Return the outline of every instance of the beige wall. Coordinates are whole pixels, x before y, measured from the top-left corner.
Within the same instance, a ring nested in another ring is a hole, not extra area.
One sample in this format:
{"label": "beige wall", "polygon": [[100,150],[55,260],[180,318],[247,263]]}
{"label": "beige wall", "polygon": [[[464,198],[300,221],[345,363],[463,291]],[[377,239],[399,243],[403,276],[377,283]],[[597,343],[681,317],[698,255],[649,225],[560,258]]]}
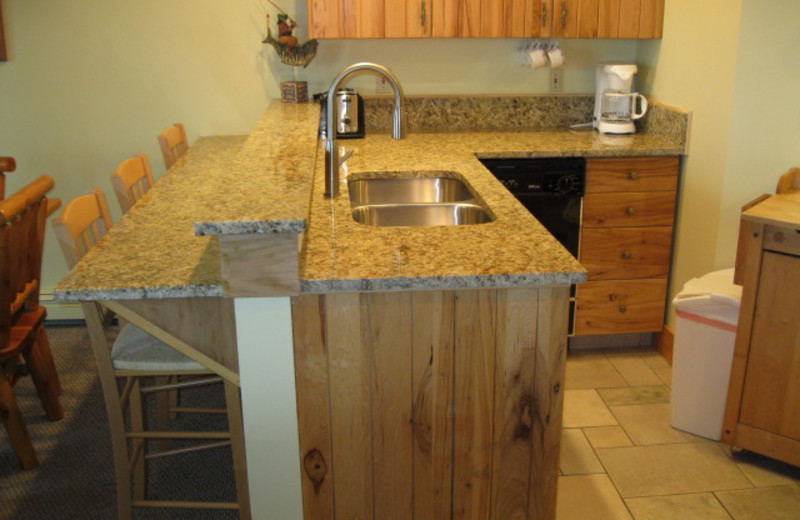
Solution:
{"label": "beige wall", "polygon": [[690,153],[684,163],[671,294],[676,294],[687,280],[713,270],[731,267],[734,261],[740,208],[746,202],[765,192],[773,191],[778,176],[791,166],[799,164],[800,123],[797,95],[800,90],[800,42],[797,38],[797,21],[800,17],[800,3],[795,0],[777,0],[766,2],[755,0],[666,0],[664,39],[659,42],[641,42],[638,59],[648,68],[642,84],[653,97],[693,109],[692,133]]}
{"label": "beige wall", "polygon": [[[191,141],[203,135],[249,132],[269,101],[279,95],[278,82],[296,78],[309,81],[310,92],[322,91],[341,68],[353,62],[369,60],[387,65],[396,72],[408,93],[547,93],[549,72],[518,67],[514,52],[521,40],[322,41],[316,58],[307,69],[294,70],[280,63],[272,49],[260,43],[265,34],[265,2],[256,0],[161,0],[157,2],[124,2],[116,0],[80,0],[73,2],[45,2],[41,0],[3,0],[10,62],[0,64],[0,154],[17,157],[18,169],[9,180],[9,192],[43,172],[56,179],[55,196],[67,201],[95,185],[106,191],[115,221],[120,215],[107,178],[118,162],[141,150],[148,154],[157,177],[164,169],[154,136],[173,121],[185,122]],[[568,63],[564,80],[565,92],[589,93],[594,91],[594,62],[634,59],[638,44],[631,40],[591,42],[563,41]],[[44,297],[67,271],[51,232],[47,241],[43,280]],[[306,0],[278,3],[291,10],[301,26],[296,34],[305,40]],[[373,78],[356,78],[353,85],[367,93],[375,89]]]}

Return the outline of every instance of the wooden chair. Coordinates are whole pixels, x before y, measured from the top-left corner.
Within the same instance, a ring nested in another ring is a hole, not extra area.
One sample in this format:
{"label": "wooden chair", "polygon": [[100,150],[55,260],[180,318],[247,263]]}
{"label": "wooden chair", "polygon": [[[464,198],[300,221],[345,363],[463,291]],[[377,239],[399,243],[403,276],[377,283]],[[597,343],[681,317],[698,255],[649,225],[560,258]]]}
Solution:
{"label": "wooden chair", "polygon": [[111,182],[123,214],[127,212],[154,184],[153,175],[147,155],[143,153],[139,154],[120,163],[111,177]]}
{"label": "wooden chair", "polygon": [[158,137],[158,139],[166,168],[168,169],[189,149],[189,143],[186,134],[184,125],[181,123],[177,123],[165,129]]}
{"label": "wooden chair", "polygon": [[[39,290],[45,225],[48,212],[48,200],[45,194],[55,185],[51,177],[43,176],[0,203],[0,413],[19,462],[25,470],[38,466],[37,457],[13,393],[13,385],[23,374],[30,373],[48,419],[61,420],[64,415],[58,396],[61,389],[44,326],[47,309],[39,304]],[[20,356],[25,360],[24,365],[20,363]]]}
{"label": "wooden chair", "polygon": [[15,159],[12,157],[0,157],[0,200],[3,200],[5,197],[5,173],[15,171],[16,167]]}
{"label": "wooden chair", "polygon": [[[96,305],[84,304],[84,312],[101,381],[111,433],[117,488],[118,515],[121,520],[131,520],[134,507],[170,507],[212,509],[239,509],[240,518],[249,520],[250,514],[243,432],[240,426],[242,421],[239,389],[233,383],[225,383],[225,393],[230,431],[189,432],[169,430],[169,418],[158,405],[156,429],[147,429],[145,396],[153,394],[162,396],[175,390],[222,382],[220,377],[133,324],[127,323],[116,331],[112,321],[113,315],[99,301]],[[147,498],[147,461],[151,459],[228,446],[232,448],[237,478],[236,487],[239,501],[229,503],[151,500]],[[111,226],[107,205],[101,190],[94,188],[89,194],[77,198],[68,204],[53,225],[68,264],[72,267],[97,243]],[[170,439],[205,443],[173,448],[158,443]],[[174,412],[223,413],[227,410],[176,408]]]}

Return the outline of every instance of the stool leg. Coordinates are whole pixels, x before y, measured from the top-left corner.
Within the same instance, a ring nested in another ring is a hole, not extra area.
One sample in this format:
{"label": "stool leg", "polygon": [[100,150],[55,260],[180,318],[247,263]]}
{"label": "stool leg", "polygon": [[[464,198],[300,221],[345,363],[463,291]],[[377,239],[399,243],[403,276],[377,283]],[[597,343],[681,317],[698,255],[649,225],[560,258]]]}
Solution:
{"label": "stool leg", "polygon": [[0,366],[0,415],[7,431],[16,455],[23,469],[34,469],[38,464],[38,460],[32,444],[26,427],[16,401],[11,383],[6,376],[2,366]]}
{"label": "stool leg", "polygon": [[[133,467],[131,472],[133,483],[133,501],[145,500],[146,492],[146,466],[145,457],[148,451],[147,441],[143,439],[137,439],[133,441],[134,454],[137,450],[137,444],[143,443],[142,452],[133,462]],[[141,378],[134,376],[134,381],[133,388],[130,395],[130,408],[131,432],[142,432],[146,430],[145,424],[146,410],[143,397],[141,393]]]}
{"label": "stool leg", "polygon": [[239,512],[240,520],[250,520],[251,516],[245,444],[241,403],[240,390],[238,386],[226,380],[224,384],[232,451],[236,484],[237,498],[240,507]]}

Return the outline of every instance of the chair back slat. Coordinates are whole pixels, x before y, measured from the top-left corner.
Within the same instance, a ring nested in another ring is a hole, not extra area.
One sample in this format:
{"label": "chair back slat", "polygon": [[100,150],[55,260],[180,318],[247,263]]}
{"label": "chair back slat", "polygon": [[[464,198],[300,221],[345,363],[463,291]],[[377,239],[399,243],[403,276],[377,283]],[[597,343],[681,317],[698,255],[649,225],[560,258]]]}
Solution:
{"label": "chair back slat", "polygon": [[0,347],[9,345],[10,330],[20,313],[37,310],[39,304],[39,290],[43,249],[44,231],[47,215],[48,200],[46,194],[54,185],[53,179],[48,176],[41,176],[33,182],[0,203]]}
{"label": "chair back slat", "polygon": [[65,206],[59,218],[53,220],[53,228],[66,259],[69,269],[73,268],[78,262],[111,228],[111,219],[103,192],[97,188],[93,188],[89,194],[78,197]]}
{"label": "chair back slat", "polygon": [[189,145],[184,126],[182,123],[177,123],[165,129],[158,137],[159,143],[167,170],[188,150]]}
{"label": "chair back slat", "polygon": [[145,153],[141,153],[120,163],[111,177],[111,181],[117,198],[123,213],[126,213],[154,184],[154,180],[148,157]]}

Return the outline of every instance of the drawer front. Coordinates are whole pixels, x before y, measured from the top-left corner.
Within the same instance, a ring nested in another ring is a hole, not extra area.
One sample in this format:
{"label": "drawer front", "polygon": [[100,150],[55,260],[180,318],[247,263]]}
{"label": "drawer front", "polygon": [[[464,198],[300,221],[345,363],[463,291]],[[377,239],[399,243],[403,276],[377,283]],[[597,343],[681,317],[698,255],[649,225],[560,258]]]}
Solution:
{"label": "drawer front", "polygon": [[669,272],[672,240],[672,227],[650,227],[646,228],[606,228],[584,229],[581,234],[580,261],[589,272],[589,280],[631,279],[667,277]]}
{"label": "drawer front", "polygon": [[642,158],[602,158],[591,158],[587,160],[586,193],[592,193],[626,191],[673,191],[677,189],[679,162],[679,157],[644,157]]}
{"label": "drawer front", "polygon": [[667,287],[667,279],[660,279],[590,282],[578,286],[576,312],[575,335],[633,333],[661,331],[663,327]]}
{"label": "drawer front", "polygon": [[584,199],[583,220],[583,227],[656,226],[671,226],[674,220],[676,192],[645,192],[643,193],[615,193],[587,194]]}

